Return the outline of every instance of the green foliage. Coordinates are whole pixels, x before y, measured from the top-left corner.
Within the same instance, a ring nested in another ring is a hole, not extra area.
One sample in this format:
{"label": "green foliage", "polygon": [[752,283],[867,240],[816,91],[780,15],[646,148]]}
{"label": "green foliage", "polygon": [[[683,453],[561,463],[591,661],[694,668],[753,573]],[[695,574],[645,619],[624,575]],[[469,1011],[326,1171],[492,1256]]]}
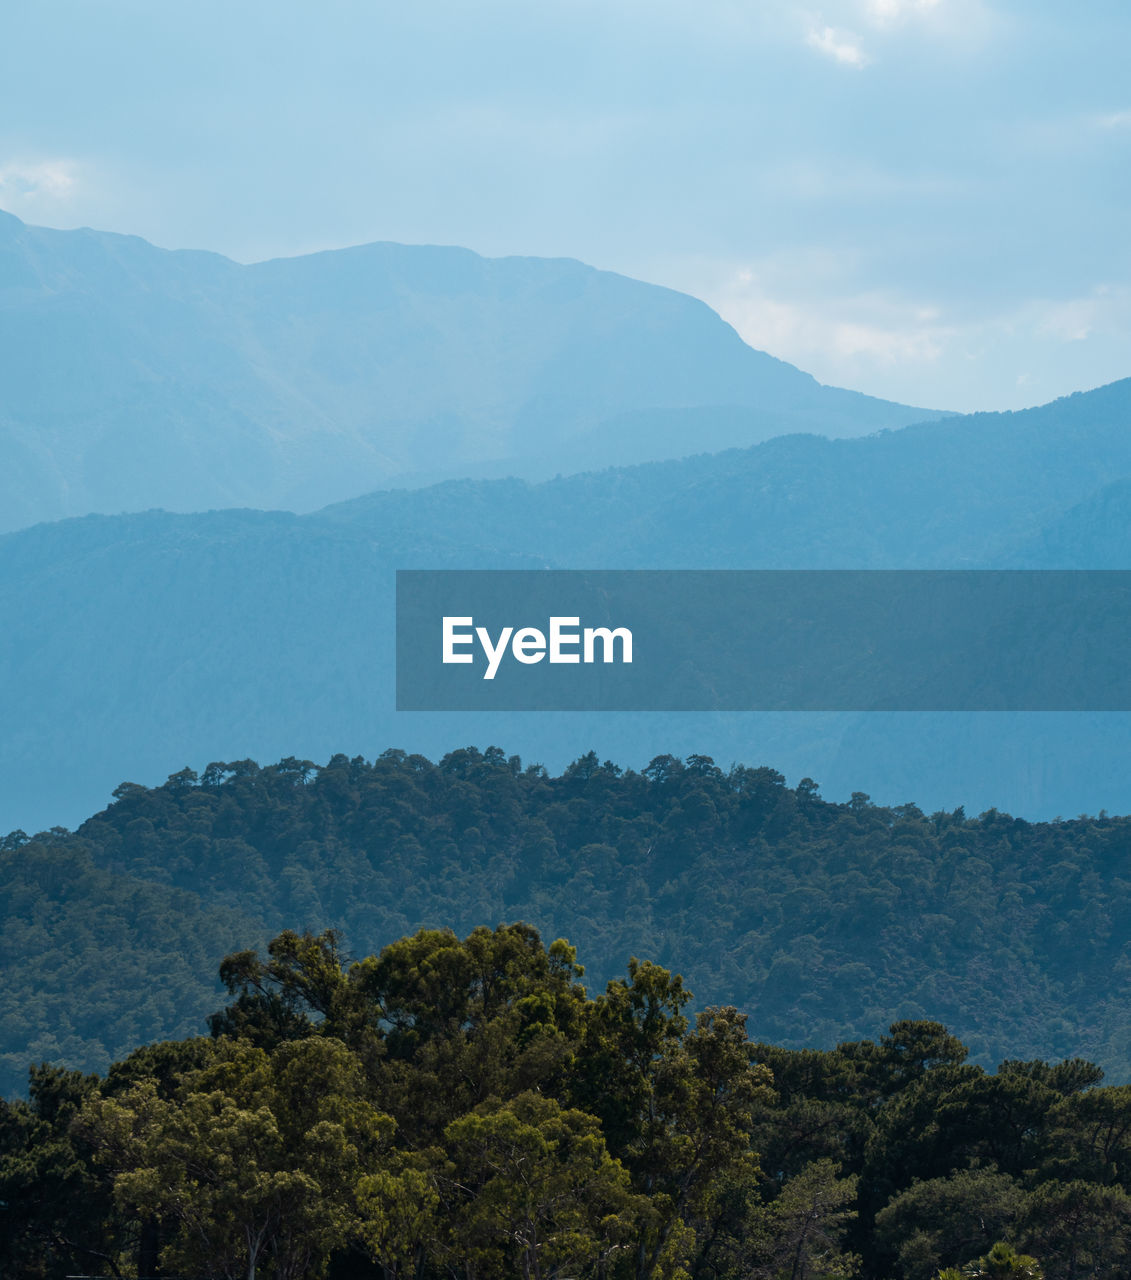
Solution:
{"label": "green foliage", "polygon": [[946,1177],[917,1181],[894,1197],[876,1216],[876,1243],[881,1256],[887,1256],[907,1280],[932,1280],[940,1263],[950,1268],[959,1267],[1012,1229],[1020,1216],[1025,1197],[1022,1188],[1014,1179],[991,1168],[964,1168]]}
{"label": "green foliage", "polygon": [[222,989],[214,980],[217,961],[226,952],[269,935],[249,915],[153,877],[99,867],[87,842],[62,833],[0,850],[0,967],[6,979],[0,985],[0,1097],[25,1088],[30,1064],[41,1061],[102,1072],[141,1042],[199,1031]]}
{"label": "green foliage", "polygon": [[501,1280],[517,1275],[554,1280],[603,1264],[630,1247],[635,1224],[648,1204],[630,1194],[628,1173],[609,1154],[596,1117],[530,1092],[503,1103],[484,1106],[450,1123],[444,1134],[450,1163],[441,1178],[451,1225],[445,1251],[454,1263],[472,1261],[476,1276]]}
{"label": "green foliage", "polygon": [[1131,1197],[1128,1186],[1100,1186],[1082,1179],[1051,1181],[1038,1184],[1027,1199],[1020,1237],[1045,1264],[1046,1276],[1117,1275],[1131,1271]]}
{"label": "green foliage", "polygon": [[162,1099],[156,1080],[141,1080],[116,1097],[91,1097],[77,1123],[111,1174],[118,1207],[162,1222],[168,1234],[162,1257],[165,1266],[184,1274],[253,1276],[262,1269],[278,1280],[322,1275],[331,1252],[345,1244],[354,1228],[353,1189],[392,1137],[394,1123],[364,1100],[365,1084],[357,1062],[341,1043],[327,1036],[282,1043],[272,1054],[239,1040],[219,1040],[208,1064],[183,1076],[175,1098]]}
{"label": "green foliage", "polygon": [[[756,1011],[758,1036],[790,1048],[875,1037],[892,1019],[946,1021],[983,1067],[1003,1059],[1089,1057],[1119,1080],[1131,1076],[1131,1017],[1117,997],[1131,960],[1125,940],[1131,917],[1131,881],[1123,872],[1131,820],[1106,817],[1034,824],[991,811],[979,817],[821,800],[808,780],[791,790],[772,769],[718,768],[706,757],[660,757],[639,774],[586,755],[556,778],[499,750],[466,748],[434,762],[391,750],[372,762],[336,756],[320,769],[305,761],[216,763],[155,788],[122,786],[115,802],[78,831],[9,841],[0,858],[0,949],[8,981],[0,995],[0,1091],[19,1091],[31,1060],[102,1070],[141,1041],[199,1032],[216,998],[210,976],[223,954],[235,953],[223,976],[238,999],[220,1016],[264,1045],[297,1032],[293,1018],[331,1019],[344,1041],[360,1048],[351,1010],[361,987],[375,983],[400,1034],[388,1051],[410,1056],[452,1018],[505,1020],[522,1042],[525,1062],[559,1052],[574,1013],[570,961],[541,957],[564,975],[538,1008],[523,995],[522,938],[482,943],[514,953],[476,956],[454,948],[438,921],[464,935],[483,921],[526,919],[547,937],[568,936],[582,949],[596,990],[619,974],[624,955],[650,955],[662,968],[674,957],[703,1002]],[[887,1054],[907,1077],[955,1060],[953,1043],[904,1043],[899,1031],[852,1070],[872,1072]],[[332,977],[337,956],[369,953],[423,927],[429,931],[348,982]],[[300,954],[281,931],[294,924],[315,932],[336,929],[333,955]],[[987,1159],[1029,1159],[1023,1129],[994,1133]],[[453,1002],[435,1001],[437,1028],[413,1010],[447,990]],[[261,963],[246,951],[274,933],[280,941]],[[306,1015],[294,1003],[304,992],[314,998]],[[507,998],[496,1009],[496,967]]]}
{"label": "green foliage", "polygon": [[987,1254],[964,1267],[961,1273],[972,1280],[1043,1280],[1043,1273],[1035,1258],[1017,1252],[1011,1245],[1000,1241],[995,1243]]}
{"label": "green foliage", "polygon": [[839,1178],[837,1168],[830,1160],[818,1160],[785,1184],[780,1196],[771,1206],[767,1215],[771,1245],[761,1269],[785,1280],[846,1280],[856,1273],[859,1259],[843,1251],[841,1245],[846,1226],[854,1219],[857,1178]]}
{"label": "green foliage", "polygon": [[425,928],[360,961],[346,958],[336,933],[280,933],[263,954],[235,951],[222,964],[231,1003],[211,1020],[213,1036],[142,1046],[98,1078],[44,1066],[33,1071],[30,1098],[0,1107],[0,1273],[47,1280],[96,1271],[120,1277],[175,1273],[207,1280],[357,1280],[378,1275],[391,1280],[795,1280],[1131,1280],[1131,1100],[1126,1086],[1101,1087],[1099,1069],[1084,1060],[1005,1060],[994,1074],[966,1061],[967,1047],[938,1022],[902,1019],[877,1041],[848,1041],[822,1052],[751,1043],[745,1017],[729,1006],[688,1012],[692,997],[678,974],[645,958],[589,997],[573,947],[519,923],[455,933]]}
{"label": "green foliage", "polygon": [[111,1193],[90,1162],[88,1147],[71,1127],[85,1102],[98,1091],[98,1078],[43,1065],[32,1070],[28,1102],[0,1103],[0,1275],[17,1275],[32,1280],[62,1275],[66,1269],[99,1272],[130,1241],[113,1217]]}

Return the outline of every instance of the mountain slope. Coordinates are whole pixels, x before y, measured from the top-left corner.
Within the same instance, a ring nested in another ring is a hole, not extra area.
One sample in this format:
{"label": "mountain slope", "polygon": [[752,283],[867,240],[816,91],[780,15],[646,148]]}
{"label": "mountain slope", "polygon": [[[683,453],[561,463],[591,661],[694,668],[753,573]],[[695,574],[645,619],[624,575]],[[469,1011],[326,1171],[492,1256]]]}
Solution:
{"label": "mountain slope", "polygon": [[0,990],[0,1096],[24,1089],[29,1064],[51,1061],[105,1071],[119,1045],[164,1038],[172,1029],[197,1029],[217,1005],[216,957],[262,935],[259,923],[238,909],[203,901],[198,894],[96,866],[83,842],[57,835],[24,847],[0,840],[0,960],[6,980]]}
{"label": "mountain slope", "polygon": [[[853,436],[938,415],[823,386],[791,366],[750,348],[706,305],[685,295],[564,260],[484,259],[465,249],[379,244],[242,266],[212,253],[162,251],[133,236],[34,228],[0,212],[0,344],[7,361],[0,412],[0,532],[60,516],[162,507],[180,511],[235,506],[310,508],[394,481],[471,474],[536,476],[748,444],[795,429]],[[696,442],[678,411],[713,406],[707,438]]]}
{"label": "mountain slope", "polygon": [[[591,567],[944,568],[1005,567],[1017,550],[1093,493],[1131,473],[1131,378],[1022,412],[967,415],[858,440],[829,440],[806,434],[779,438],[745,450],[555,479],[546,483],[450,483],[419,492],[381,492],[330,507],[320,513],[403,548],[462,538],[477,549],[536,548],[554,565]],[[1039,567],[1062,567],[1052,543]],[[1077,555],[1070,567],[1088,567]]]}
{"label": "mountain slope", "polygon": [[591,746],[637,767],[661,752],[710,754],[721,760],[771,758],[793,778],[809,774],[840,797],[863,787],[890,801],[912,798],[926,807],[997,807],[1035,816],[1131,808],[1131,791],[1122,762],[1131,743],[1127,716],[945,715],[404,715],[393,711],[391,627],[394,571],[405,567],[1039,567],[1122,566],[1117,512],[1065,560],[1052,535],[1074,510],[1131,473],[1130,381],[1024,413],[974,416],[851,442],[797,436],[742,451],[572,477],[536,485],[518,481],[455,482],[420,491],[389,491],[308,516],[246,511],[94,517],[40,526],[0,539],[0,707],[0,831],[76,822],[125,778],[145,783],[216,758],[372,754],[392,744],[439,756],[461,741],[505,741],[526,758],[560,767]]}
{"label": "mountain slope", "polygon": [[[555,777],[497,749],[452,751],[437,764],[393,749],[372,762],[337,755],[321,770],[293,758],[263,769],[242,760],[172,777],[159,788],[126,787],[73,836],[0,847],[0,882],[13,896],[13,930],[3,929],[8,1017],[0,1020],[0,1092],[22,1086],[21,1054],[45,1052],[74,1064],[101,1065],[145,1036],[199,1032],[222,947],[251,946],[282,928],[344,928],[347,952],[364,956],[412,929],[449,925],[462,934],[478,924],[526,919],[548,939],[566,935],[587,958],[589,990],[600,991],[631,954],[680,967],[699,1004],[736,1004],[750,1015],[752,1034],[796,1046],[878,1035],[895,1018],[942,1019],[990,1066],[1008,1056],[1093,1057],[1119,1081],[1131,1075],[1131,1022],[1122,993],[1129,961],[1131,819],[1110,817],[1034,825],[994,811],[980,817],[874,806],[860,793],[842,806],[822,801],[810,782],[791,790],[772,768],[717,769],[709,759],[663,756],[637,774],[587,755]],[[52,975],[57,969],[83,985],[69,992]],[[26,925],[29,899],[37,904],[37,928]]]}

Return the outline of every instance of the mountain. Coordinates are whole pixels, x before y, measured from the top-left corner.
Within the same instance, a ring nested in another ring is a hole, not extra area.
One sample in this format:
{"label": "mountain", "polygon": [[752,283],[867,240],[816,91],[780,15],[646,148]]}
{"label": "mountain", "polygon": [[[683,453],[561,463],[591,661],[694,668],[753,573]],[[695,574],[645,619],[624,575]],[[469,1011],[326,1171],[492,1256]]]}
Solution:
{"label": "mountain", "polygon": [[125,779],[145,784],[216,759],[373,755],[392,745],[438,757],[462,742],[503,742],[524,757],[559,769],[591,746],[638,769],[662,752],[776,764],[793,779],[815,776],[833,798],[863,789],[892,804],[912,799],[926,808],[1006,809],[1032,817],[1131,809],[1131,787],[1122,764],[1131,743],[1130,718],[1121,714],[618,715],[398,714],[394,711],[391,633],[394,571],[406,567],[806,567],[811,568],[1126,567],[1126,482],[1131,476],[1131,380],[1020,413],[972,415],[853,441],[798,436],[742,450],[532,483],[516,480],[451,482],[419,491],[390,490],[306,515],[249,511],[88,517],[42,525],[0,538],[0,831],[78,822]]}
{"label": "mountain", "polygon": [[1131,475],[1131,378],[1026,411],[966,415],[855,440],[830,440],[807,434],[778,438],[749,449],[562,478],[536,485],[518,482],[444,484],[421,492],[381,492],[329,507],[320,515],[362,529],[399,554],[421,548],[465,546],[473,554],[537,548],[547,562],[560,567],[655,568],[866,568],[1125,567],[1111,561],[1111,529],[1074,548],[1071,562],[1062,558],[1063,541],[1032,542],[1082,502],[1096,502],[1101,491]]}
{"label": "mountain", "polygon": [[247,759],[178,774],[156,789],[128,785],[74,834],[0,841],[0,945],[6,977],[0,1000],[0,1094],[21,1089],[30,1057],[101,1069],[143,1040],[201,1032],[204,1013],[220,1006],[213,980],[221,957],[284,929],[343,928],[345,953],[363,956],[418,928],[450,926],[462,935],[477,925],[525,919],[548,940],[565,935],[586,956],[588,989],[598,993],[632,955],[679,968],[700,1005],[735,1004],[750,1015],[752,1034],[797,1047],[879,1035],[893,1019],[942,1019],[989,1066],[1007,1056],[1094,1059],[1119,1082],[1131,1078],[1131,1018],[1123,994],[1130,954],[1131,882],[1125,874],[1131,819],[1099,817],[1035,825],[992,810],[980,817],[875,805],[859,792],[845,805],[825,802],[808,779],[791,789],[771,767],[718,769],[710,759],[661,756],[639,773],[584,755],[555,777],[498,749],[451,751],[438,762],[392,749],[373,761],[336,755],[321,769],[293,757],[262,769]]}
{"label": "mountain", "polygon": [[383,485],[473,474],[536,477],[743,445],[797,430],[851,437],[939,415],[832,388],[744,343],[708,306],[690,297],[567,260],[485,259],[465,249],[381,243],[246,266],[204,252],[168,252],[129,235],[38,229],[0,212],[0,345],[5,353],[4,397],[0,410],[0,532],[63,516],[161,507],[182,512],[239,505],[307,510]]}
{"label": "mountain", "polygon": [[1016,553],[1011,567],[1031,568],[1051,563],[1061,568],[1123,568],[1131,563],[1131,479],[1122,478],[1100,488],[1060,516]]}

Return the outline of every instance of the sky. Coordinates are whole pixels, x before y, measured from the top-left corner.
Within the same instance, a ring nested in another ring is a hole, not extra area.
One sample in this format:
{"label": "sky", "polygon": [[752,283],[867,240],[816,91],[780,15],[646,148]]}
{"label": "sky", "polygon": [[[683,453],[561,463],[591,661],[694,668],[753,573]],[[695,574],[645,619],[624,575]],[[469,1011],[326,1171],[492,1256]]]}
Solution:
{"label": "sky", "polygon": [[481,253],[569,257],[703,297],[751,343],[831,383],[918,405],[961,410],[1019,408],[1131,375],[1131,6],[1124,0],[815,0],[483,0],[320,0],[319,4],[272,0],[12,0],[0,17],[0,207],[34,224],[131,232],[168,248],[210,248],[244,262],[376,240],[464,245]]}

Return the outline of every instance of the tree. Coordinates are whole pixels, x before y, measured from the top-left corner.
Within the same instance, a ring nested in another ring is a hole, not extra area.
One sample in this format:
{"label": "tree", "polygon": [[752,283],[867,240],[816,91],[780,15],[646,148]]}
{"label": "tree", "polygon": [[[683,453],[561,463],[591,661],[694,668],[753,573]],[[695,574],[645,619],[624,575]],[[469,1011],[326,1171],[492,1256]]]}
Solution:
{"label": "tree", "polygon": [[321,1274],[331,1251],[349,1239],[356,1225],[353,1191],[362,1173],[375,1165],[392,1136],[393,1122],[364,1101],[364,1082],[357,1059],[339,1042],[324,1036],[283,1044],[271,1052],[240,1042],[218,1044],[211,1063],[186,1075],[174,1099],[162,1099],[154,1080],[142,1080],[115,1097],[88,1099],[82,1121],[114,1175],[114,1190],[119,1203],[175,1226],[162,1254],[162,1264],[177,1271],[252,1280],[269,1263],[272,1280],[292,1280]]}
{"label": "tree", "polygon": [[1012,1245],[999,1241],[994,1244],[987,1254],[963,1267],[961,1274],[971,1280],[1043,1280],[1043,1273],[1037,1259],[1025,1254],[1019,1254]]}
{"label": "tree", "polygon": [[523,923],[475,929],[461,942],[451,930],[422,930],[391,945],[351,969],[350,982],[366,1002],[382,1037],[382,1062],[376,1073],[383,1099],[405,1134],[423,1146],[437,1141],[446,1124],[492,1097],[508,1097],[529,1089],[560,1092],[579,1044],[585,999],[574,949],[562,939],[545,948],[537,930]]}
{"label": "tree", "polygon": [[875,1218],[875,1236],[879,1254],[886,1265],[894,1264],[907,1280],[931,1280],[939,1266],[959,1266],[1012,1230],[1022,1210],[1025,1198],[1023,1188],[1008,1176],[990,1168],[960,1170],[949,1177],[915,1182],[886,1205]]}
{"label": "tree", "polygon": [[1076,1180],[1069,1182],[1046,1182],[1035,1188],[1027,1198],[1017,1237],[1043,1261],[1047,1280],[1077,1280],[1081,1277],[1117,1274],[1116,1265],[1131,1262],[1131,1197],[1121,1189]]}
{"label": "tree", "polygon": [[368,1026],[368,1010],[343,970],[340,933],[330,928],[317,935],[286,930],[268,944],[268,959],[264,961],[251,949],[229,955],[221,963],[219,976],[236,1002],[209,1018],[212,1033],[217,1036],[240,1036],[269,1049],[284,1041],[306,1038],[316,1031],[337,1037],[358,1048]]}
{"label": "tree", "polygon": [[439,1152],[418,1153],[392,1153],[388,1167],[363,1175],[357,1184],[358,1234],[368,1253],[382,1268],[388,1280],[419,1275],[441,1231],[440,1198],[436,1183],[436,1166],[439,1162]]}
{"label": "tree", "polygon": [[575,1083],[576,1099],[600,1118],[612,1150],[630,1170],[634,1189],[648,1197],[655,1213],[643,1226],[634,1256],[637,1280],[651,1280],[672,1250],[694,1253],[697,1227],[710,1215],[712,1189],[740,1169],[748,1173],[754,1158],[750,1146],[755,1104],[770,1097],[770,1072],[753,1062],[753,1050],[746,1036],[745,1017],[732,1008],[709,1009],[699,1014],[691,1033],[683,1009],[689,998],[680,977],[653,963],[632,958],[628,967],[628,980],[611,981],[605,993],[591,1005]]}
{"label": "tree", "polygon": [[0,1102],[0,1275],[35,1277],[78,1271],[105,1270],[118,1275],[118,1252],[136,1242],[135,1224],[115,1214],[109,1180],[100,1175],[80,1134],[72,1132],[72,1121],[99,1086],[96,1077],[43,1064],[30,1070],[29,1101]]}
{"label": "tree", "polygon": [[557,1280],[630,1248],[633,1225],[645,1207],[630,1192],[627,1171],[609,1155],[596,1118],[530,1092],[500,1104],[488,1104],[450,1124],[444,1134],[451,1164],[442,1181],[451,1221],[448,1251],[452,1258],[473,1261],[477,1277],[502,1280],[519,1274],[526,1280]]}
{"label": "tree", "polygon": [[843,1249],[845,1233],[854,1219],[857,1181],[856,1177],[840,1178],[835,1164],[828,1160],[819,1160],[788,1181],[767,1215],[770,1244],[767,1258],[758,1269],[758,1274],[778,1280],[845,1280],[856,1273],[858,1260]]}

